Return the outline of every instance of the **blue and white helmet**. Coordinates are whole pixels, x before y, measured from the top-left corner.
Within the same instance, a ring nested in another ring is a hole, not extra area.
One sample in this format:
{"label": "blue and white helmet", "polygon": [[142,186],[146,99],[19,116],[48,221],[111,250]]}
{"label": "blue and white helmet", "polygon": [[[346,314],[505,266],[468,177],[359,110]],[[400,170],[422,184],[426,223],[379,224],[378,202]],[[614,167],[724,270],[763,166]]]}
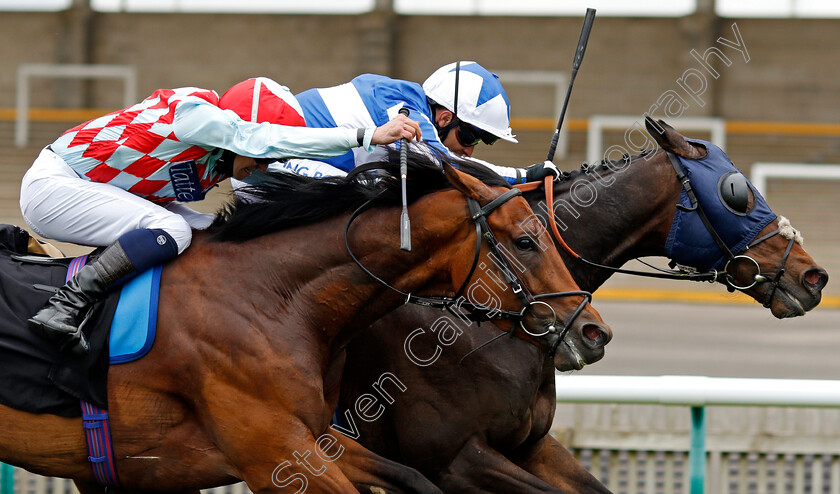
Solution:
{"label": "blue and white helmet", "polygon": [[517,141],[510,128],[510,105],[506,94],[496,74],[491,73],[474,61],[461,61],[458,73],[458,109],[454,110],[456,86],[456,62],[450,63],[436,70],[423,84],[424,92],[431,100],[456,114],[459,119],[505,140],[516,143]]}

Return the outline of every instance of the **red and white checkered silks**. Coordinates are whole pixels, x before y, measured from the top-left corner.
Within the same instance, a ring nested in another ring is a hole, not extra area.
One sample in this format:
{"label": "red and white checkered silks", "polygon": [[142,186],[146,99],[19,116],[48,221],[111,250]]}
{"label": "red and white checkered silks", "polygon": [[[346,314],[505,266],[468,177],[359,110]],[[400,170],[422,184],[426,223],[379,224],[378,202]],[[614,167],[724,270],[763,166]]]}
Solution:
{"label": "red and white checkered silks", "polygon": [[175,200],[168,169],[170,164],[190,160],[195,160],[202,187],[206,190],[227,177],[208,170],[207,163],[213,149],[186,144],[178,140],[173,131],[173,122],[176,108],[181,102],[200,99],[218,106],[219,99],[215,91],[195,88],[160,89],[140,103],[82,124],[67,131],[51,145],[53,151],[64,159],[79,175],[92,181],[111,184],[159,204],[164,204]]}

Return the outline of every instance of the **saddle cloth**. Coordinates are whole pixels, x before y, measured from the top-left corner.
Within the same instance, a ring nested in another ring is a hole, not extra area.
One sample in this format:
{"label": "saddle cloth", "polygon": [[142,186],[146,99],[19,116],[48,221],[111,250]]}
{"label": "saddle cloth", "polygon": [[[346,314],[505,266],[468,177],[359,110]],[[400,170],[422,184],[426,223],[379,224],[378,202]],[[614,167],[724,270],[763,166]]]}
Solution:
{"label": "saddle cloth", "polygon": [[27,327],[26,320],[42,308],[52,293],[42,287],[58,287],[64,284],[68,268],[64,265],[31,264],[12,259],[12,254],[25,255],[30,237],[26,231],[11,225],[0,225],[0,403],[19,410],[35,413],[46,413],[69,417],[80,417],[79,399],[107,410],[107,374],[109,363],[126,363],[141,357],[151,348],[154,337],[157,308],[157,290],[161,270],[159,266],[139,275],[119,289],[114,290],[101,302],[97,304],[83,330],[91,346],[91,351],[84,357],[59,352],[55,344],[36,334]]}

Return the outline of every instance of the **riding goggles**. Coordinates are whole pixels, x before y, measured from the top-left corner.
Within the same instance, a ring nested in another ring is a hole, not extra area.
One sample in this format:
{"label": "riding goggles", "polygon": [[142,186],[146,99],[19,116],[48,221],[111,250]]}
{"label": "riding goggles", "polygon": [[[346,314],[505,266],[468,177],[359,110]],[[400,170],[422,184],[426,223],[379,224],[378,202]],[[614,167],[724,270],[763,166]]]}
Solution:
{"label": "riding goggles", "polygon": [[483,142],[488,145],[492,145],[500,138],[492,134],[460,120],[456,129],[456,137],[460,144],[465,147],[471,147],[476,145],[480,142]]}

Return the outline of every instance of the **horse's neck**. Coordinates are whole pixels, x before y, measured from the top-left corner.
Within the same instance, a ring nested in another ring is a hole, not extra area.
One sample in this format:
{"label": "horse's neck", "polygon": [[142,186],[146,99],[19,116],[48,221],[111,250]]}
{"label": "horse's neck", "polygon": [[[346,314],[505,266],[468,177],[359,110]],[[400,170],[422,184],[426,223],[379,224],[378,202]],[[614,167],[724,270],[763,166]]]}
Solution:
{"label": "horse's neck", "polygon": [[[557,217],[568,227],[561,233],[569,246],[584,258],[593,262],[618,267],[636,257],[663,256],[668,232],[675,213],[675,206],[679,196],[680,186],[665,153],[660,152],[633,159],[629,165],[619,169],[599,166],[586,173],[576,174],[561,187],[555,187],[555,210]],[[582,289],[593,291],[602,285],[612,274],[609,270],[594,268],[573,259],[561,248],[562,254],[574,278]]]}
{"label": "horse's neck", "polygon": [[[360,269],[348,255],[343,234],[349,214],[319,223],[278,232],[240,243],[207,241],[204,237],[190,249],[196,252],[207,251],[209,263],[231,274],[217,273],[227,280],[236,300],[261,311],[256,317],[265,317],[267,325],[286,332],[297,326],[309,331],[334,351],[339,350],[359,331],[400,304],[403,297],[378,283]],[[424,264],[422,229],[415,229],[414,253],[399,251],[398,208],[369,210],[354,222],[350,232],[350,244],[354,254],[368,269],[386,282],[408,292],[416,292],[433,286],[432,273],[414,267]]]}

